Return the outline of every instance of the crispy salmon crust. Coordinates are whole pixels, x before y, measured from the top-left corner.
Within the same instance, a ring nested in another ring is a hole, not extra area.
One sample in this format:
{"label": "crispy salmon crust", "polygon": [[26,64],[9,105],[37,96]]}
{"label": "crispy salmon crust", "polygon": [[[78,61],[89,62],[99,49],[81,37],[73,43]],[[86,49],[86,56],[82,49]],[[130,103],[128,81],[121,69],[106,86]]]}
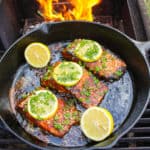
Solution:
{"label": "crispy salmon crust", "polygon": [[[51,88],[57,90],[58,92],[62,92],[71,94],[77,98],[81,103],[82,106],[86,108],[90,108],[89,107],[98,105],[102,100],[106,93],[107,93],[108,89],[107,85],[101,81],[98,80],[98,79],[85,69],[83,69],[83,75],[79,82],[75,85],[71,87],[66,87],[58,84],[53,78],[51,74],[51,72],[49,69],[43,78],[41,78],[41,84],[42,86]],[[54,66],[56,66],[55,64]]]}
{"label": "crispy salmon crust", "polygon": [[58,137],[62,137],[70,130],[71,126],[78,124],[80,119],[80,113],[76,108],[73,103],[72,100],[68,100],[68,102],[65,102],[63,99],[59,98],[58,101],[58,108],[56,114],[52,118],[45,120],[37,120],[32,117],[25,109],[25,104],[27,103],[28,99],[27,97],[26,99],[20,100],[16,106],[17,110],[27,118],[30,122],[39,127],[45,131],[47,131],[53,135]]}
{"label": "crispy salmon crust", "polygon": [[[97,61],[88,63],[89,62],[82,62],[85,66],[88,69],[101,78],[104,78],[108,80],[113,79],[118,79],[122,76],[126,69],[126,65],[124,61],[119,58],[109,51],[103,48],[103,52],[101,58],[98,60]],[[65,59],[77,62],[80,62],[81,60],[75,56],[74,51],[76,47],[77,43],[81,41],[81,39],[76,39],[68,46],[62,51],[62,54]]]}

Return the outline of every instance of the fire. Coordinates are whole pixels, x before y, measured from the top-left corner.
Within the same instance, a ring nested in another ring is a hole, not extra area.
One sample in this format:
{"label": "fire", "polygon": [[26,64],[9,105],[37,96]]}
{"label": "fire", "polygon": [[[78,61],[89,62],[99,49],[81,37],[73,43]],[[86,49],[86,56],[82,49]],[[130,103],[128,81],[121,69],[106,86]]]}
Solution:
{"label": "fire", "polygon": [[100,4],[102,0],[63,0],[65,1],[59,0],[37,0],[38,4],[39,2],[40,9],[40,13],[46,21],[55,21],[72,20],[82,20],[93,21],[92,9],[95,5]]}

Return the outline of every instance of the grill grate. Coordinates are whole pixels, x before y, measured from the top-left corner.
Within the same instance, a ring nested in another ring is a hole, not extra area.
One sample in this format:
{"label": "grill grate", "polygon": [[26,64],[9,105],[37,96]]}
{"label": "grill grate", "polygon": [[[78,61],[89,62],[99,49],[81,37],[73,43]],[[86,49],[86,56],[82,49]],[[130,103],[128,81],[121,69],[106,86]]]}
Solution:
{"label": "grill grate", "polygon": [[[149,104],[143,115],[137,124],[131,129],[129,133],[128,133],[120,139],[117,143],[114,148],[110,149],[113,150],[150,150],[150,101]],[[8,132],[2,125],[1,123],[0,126],[0,150],[30,150],[35,150],[35,149],[27,145]],[[135,38],[139,40],[144,40],[145,38],[145,34],[142,28],[141,21],[141,19],[137,8],[137,4],[136,1],[138,0],[128,0],[128,1],[130,8],[130,14],[133,22],[132,22],[134,29],[135,34],[136,32]],[[122,27],[122,23],[121,21],[119,25],[114,22],[112,22],[112,18],[109,16],[106,17],[98,16],[98,20],[109,25],[115,24],[117,26],[115,27],[120,26],[120,28],[123,32],[124,29]],[[3,51],[1,51],[2,48],[0,47],[0,57],[3,53]],[[150,59],[150,51],[148,55],[149,61]],[[135,12],[136,10],[136,14]]]}
{"label": "grill grate", "polygon": [[118,143],[115,147],[114,149],[120,149],[127,150],[125,149],[136,150],[145,150],[150,149],[150,101],[149,104],[142,117],[139,121],[130,131],[130,132],[120,139]]}

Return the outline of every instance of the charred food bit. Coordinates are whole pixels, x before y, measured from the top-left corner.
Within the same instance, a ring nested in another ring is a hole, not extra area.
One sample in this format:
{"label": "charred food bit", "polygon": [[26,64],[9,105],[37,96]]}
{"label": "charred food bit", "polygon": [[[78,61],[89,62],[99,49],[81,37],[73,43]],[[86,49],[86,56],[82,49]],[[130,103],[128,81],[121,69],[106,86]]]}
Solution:
{"label": "charred food bit", "polygon": [[85,69],[83,69],[83,75],[79,82],[76,85],[68,87],[60,85],[54,80],[51,73],[53,69],[51,68],[49,68],[44,76],[41,80],[41,85],[45,87],[49,87],[50,88],[55,89],[59,92],[62,92],[71,94],[77,98],[81,103],[83,107],[88,108],[92,106],[95,106],[99,104],[100,103],[107,92],[108,91],[108,87],[103,82],[98,80],[98,79]]}
{"label": "charred food bit", "polygon": [[81,60],[75,55],[74,50],[75,50],[78,43],[82,41],[82,39],[76,39],[71,43],[63,50],[62,54],[64,58],[70,60],[75,61],[84,65],[84,66],[95,74],[102,78],[104,78],[108,80],[113,79],[118,79],[122,76],[126,69],[126,65],[124,61],[119,58],[109,51],[104,49],[103,47],[103,51],[102,54],[100,58],[100,59],[94,62],[81,62]]}
{"label": "charred food bit", "polygon": [[52,118],[45,120],[37,120],[32,117],[27,111],[26,107],[28,99],[29,98],[27,98],[19,101],[16,107],[18,111],[24,115],[27,119],[30,122],[39,127],[45,131],[47,131],[53,135],[58,137],[62,137],[68,132],[71,127],[72,126],[78,124],[80,119],[80,113],[76,108],[73,102],[73,100],[68,100],[67,102],[60,98],[58,98],[58,109],[56,113]]}

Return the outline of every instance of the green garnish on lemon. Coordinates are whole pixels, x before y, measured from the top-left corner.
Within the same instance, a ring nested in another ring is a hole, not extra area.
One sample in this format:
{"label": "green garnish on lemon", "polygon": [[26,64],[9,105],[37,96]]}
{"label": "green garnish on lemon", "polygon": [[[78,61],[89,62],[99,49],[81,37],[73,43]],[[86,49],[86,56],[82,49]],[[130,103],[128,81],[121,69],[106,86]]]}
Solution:
{"label": "green garnish on lemon", "polygon": [[72,86],[78,83],[81,78],[83,74],[83,70],[81,66],[78,64],[74,62],[65,61],[63,62],[62,62],[56,66],[53,70],[53,73],[52,74],[55,81],[59,84],[65,86]]}
{"label": "green garnish on lemon", "polygon": [[76,56],[77,57],[83,61],[88,62],[92,62],[96,61],[101,57],[102,53],[102,49],[101,45],[97,42],[92,40],[85,39],[81,39],[80,42],[79,41],[75,47],[74,53]]}
{"label": "green garnish on lemon", "polygon": [[39,91],[35,91],[35,93],[29,97],[29,99],[27,105],[27,110],[30,115],[34,118],[38,120],[45,120],[55,115],[56,112],[58,107],[58,102],[57,98],[51,91],[47,90],[37,90]]}
{"label": "green garnish on lemon", "polygon": [[28,63],[29,64],[33,67],[38,68],[42,68],[46,66],[50,60],[51,54],[49,49],[48,46],[42,43],[38,42],[35,42],[30,44],[26,47],[25,51],[24,56],[25,54],[25,58]]}
{"label": "green garnish on lemon", "polygon": [[83,114],[81,118],[81,128],[84,134],[90,139],[96,141],[101,141],[108,137],[113,131],[114,127],[114,121],[112,116],[110,112],[107,110],[103,108],[94,106],[87,109]]}

